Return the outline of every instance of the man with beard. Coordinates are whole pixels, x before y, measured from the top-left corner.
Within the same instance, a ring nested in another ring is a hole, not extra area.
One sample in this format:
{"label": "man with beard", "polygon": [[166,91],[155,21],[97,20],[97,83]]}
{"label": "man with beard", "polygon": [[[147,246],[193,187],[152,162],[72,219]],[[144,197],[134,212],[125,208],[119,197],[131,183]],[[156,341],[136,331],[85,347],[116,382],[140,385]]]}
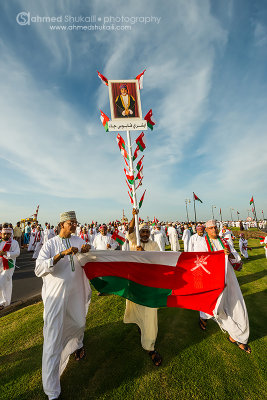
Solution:
{"label": "man with beard", "polygon": [[73,235],[76,231],[77,223],[76,215],[74,211],[70,211],[60,214],[60,233],[46,242],[43,246],[36,261],[35,274],[43,279],[42,297],[44,305],[44,327],[43,331],[44,337],[42,367],[42,378],[44,391],[50,400],[58,399],[61,391],[60,382],[60,376],[63,372],[68,362],[70,354],[75,353],[75,359],[78,361],[85,357],[85,350],[83,346],[83,339],[86,321],[86,316],[91,296],[91,290],[89,282],[75,255],[77,252],[85,253],[89,251],[90,245],[86,244],[80,237]]}
{"label": "man with beard", "polygon": [[194,249],[195,252],[204,252],[223,251],[228,258],[226,260],[226,268],[225,287],[216,304],[214,312],[214,316],[205,313],[201,311],[200,314],[199,324],[201,329],[206,331],[208,319],[213,319],[218,323],[222,330],[227,331],[229,335],[228,340],[232,343],[236,345],[242,350],[250,354],[251,352],[251,348],[247,343],[249,336],[249,322],[245,302],[234,271],[237,267],[241,268],[240,257],[234,248],[229,242],[219,237],[217,225],[215,220],[210,220],[205,223],[206,229],[206,235],[203,240],[198,242]]}
{"label": "man with beard", "polygon": [[17,241],[11,238],[13,232],[12,228],[9,228],[7,223],[4,223],[2,229],[2,237],[0,240],[0,310],[7,306],[11,303],[12,289],[12,276],[14,272],[15,263],[16,259],[20,254],[20,249],[19,245]]}
{"label": "man with beard", "polygon": [[[129,300],[126,300],[126,307],[124,317],[124,323],[136,323],[141,334],[141,346],[147,351],[155,366],[160,366],[162,362],[162,358],[159,353],[155,349],[155,345],[158,329],[157,308],[152,308],[134,303]],[[140,225],[140,239],[141,245],[137,247],[137,242],[135,230],[135,216],[139,212],[135,209],[133,209],[133,217],[129,225],[129,232],[127,236],[128,237],[131,251],[160,251],[158,244],[150,239],[150,230],[149,225],[144,223]]]}
{"label": "man with beard", "polygon": [[132,96],[128,94],[128,88],[126,84],[121,84],[119,88],[120,88],[121,94],[117,97],[115,101],[117,108],[118,117],[121,118],[131,117],[135,117],[135,100]]}

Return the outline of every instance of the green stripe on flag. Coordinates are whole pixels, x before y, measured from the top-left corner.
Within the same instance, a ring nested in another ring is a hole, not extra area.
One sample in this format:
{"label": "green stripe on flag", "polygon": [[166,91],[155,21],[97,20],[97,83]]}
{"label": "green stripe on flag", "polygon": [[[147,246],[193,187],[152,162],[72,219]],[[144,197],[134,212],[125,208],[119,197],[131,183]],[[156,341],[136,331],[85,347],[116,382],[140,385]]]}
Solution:
{"label": "green stripe on flag", "polygon": [[140,150],[143,151],[144,151],[144,149],[141,145],[139,141],[137,143]]}
{"label": "green stripe on flag", "polygon": [[167,298],[173,291],[169,289],[155,288],[141,285],[127,279],[111,276],[104,276],[106,277],[96,278],[92,279],[91,282],[96,289],[100,292],[117,295],[125,298],[135,303],[143,305],[152,308],[167,307]]}
{"label": "green stripe on flag", "polygon": [[121,239],[117,237],[115,240],[120,244],[123,245],[124,243],[125,242]]}

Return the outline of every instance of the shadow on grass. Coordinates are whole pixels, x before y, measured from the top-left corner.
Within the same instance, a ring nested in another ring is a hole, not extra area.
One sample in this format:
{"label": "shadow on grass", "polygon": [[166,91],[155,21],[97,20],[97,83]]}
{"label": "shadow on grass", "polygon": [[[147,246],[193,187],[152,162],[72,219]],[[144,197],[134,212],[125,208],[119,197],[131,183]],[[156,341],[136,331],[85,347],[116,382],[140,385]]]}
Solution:
{"label": "shadow on grass", "polygon": [[265,254],[261,254],[253,255],[250,253],[249,254],[249,259],[247,260],[243,258],[242,257],[242,261],[244,262],[244,264],[251,262],[252,261],[263,259],[262,260],[266,259]]}
{"label": "shadow on grass", "polygon": [[267,334],[267,326],[265,322],[265,316],[267,312],[267,291],[265,290],[259,292],[244,296],[245,301],[247,308],[249,318],[250,328],[250,337],[249,341],[253,341],[265,337]]}
{"label": "shadow on grass", "polygon": [[77,363],[72,358],[62,378],[62,392],[64,399],[84,398],[89,399],[94,399],[111,392],[119,387],[126,386],[129,382],[133,381],[137,378],[159,371],[159,375],[163,368],[168,366],[176,356],[186,348],[201,342],[206,337],[217,332],[219,328],[216,323],[212,323],[208,333],[202,332],[198,326],[198,312],[180,309],[161,309],[158,311],[159,317],[159,332],[156,345],[156,349],[159,351],[163,358],[163,366],[159,368],[155,367],[152,362],[146,351],[142,349],[140,341],[140,335],[135,324],[124,324],[121,322],[112,323],[95,328],[86,331],[84,342],[87,350],[87,358],[81,362]]}
{"label": "shadow on grass", "polygon": [[[37,345],[21,351],[19,351],[0,357],[0,365],[5,365],[5,369],[1,373],[1,384],[0,399],[16,400],[18,399],[22,400],[31,399],[37,400],[46,398],[47,397],[42,393],[41,376],[42,345]],[[34,390],[31,389],[34,379],[36,379],[38,387]],[[12,385],[12,391],[10,388]]]}
{"label": "shadow on grass", "polygon": [[266,270],[262,270],[257,272],[256,273],[244,275],[239,277],[238,278],[239,285],[241,286],[248,283],[252,282],[265,277],[267,275],[267,271]]}

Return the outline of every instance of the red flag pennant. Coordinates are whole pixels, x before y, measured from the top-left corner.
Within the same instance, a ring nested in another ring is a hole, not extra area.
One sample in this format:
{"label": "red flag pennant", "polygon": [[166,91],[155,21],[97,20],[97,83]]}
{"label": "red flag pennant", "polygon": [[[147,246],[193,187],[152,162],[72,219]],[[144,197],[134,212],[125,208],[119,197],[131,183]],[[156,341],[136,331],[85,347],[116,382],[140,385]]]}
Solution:
{"label": "red flag pennant", "polygon": [[150,109],[144,118],[147,122],[148,127],[152,130],[153,130],[153,125],[154,127],[155,123],[152,119],[152,109]]}
{"label": "red flag pennant", "polygon": [[101,114],[100,119],[107,133],[108,129],[108,125],[109,117],[106,116],[102,111],[101,109],[100,112]]}
{"label": "red flag pennant", "polygon": [[126,169],[124,167],[124,171],[127,179],[130,184],[133,184],[134,182],[134,175],[132,175],[128,174]]}
{"label": "red flag pennant", "polygon": [[143,202],[146,191],[147,190],[145,190],[139,202],[139,210],[142,206]]}
{"label": "red flag pennant", "polygon": [[127,191],[130,198],[131,203],[133,206],[134,202],[133,199],[130,193],[128,192],[130,191]]}
{"label": "red flag pennant", "polygon": [[97,70],[98,76],[105,85],[108,86],[108,79],[104,76],[98,71]]}
{"label": "red flag pennant", "polygon": [[142,153],[146,147],[145,143],[145,139],[144,135],[145,136],[143,132],[138,136],[137,140],[136,138],[136,143],[139,148],[140,151],[141,149]]}
{"label": "red flag pennant", "polygon": [[143,77],[144,73],[146,70],[147,69],[143,70],[143,72],[138,75],[137,75],[135,79],[137,79],[139,83],[139,89],[143,89]]}

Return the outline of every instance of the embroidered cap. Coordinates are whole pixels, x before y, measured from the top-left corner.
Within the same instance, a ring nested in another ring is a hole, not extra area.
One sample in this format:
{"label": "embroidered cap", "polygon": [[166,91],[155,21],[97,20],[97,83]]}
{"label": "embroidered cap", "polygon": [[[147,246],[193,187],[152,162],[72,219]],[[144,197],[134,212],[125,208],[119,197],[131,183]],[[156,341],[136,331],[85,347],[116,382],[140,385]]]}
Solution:
{"label": "embroidered cap", "polygon": [[210,220],[209,220],[205,223],[205,227],[207,228],[211,227],[216,226],[216,220],[214,219]]}
{"label": "embroidered cap", "polygon": [[69,211],[67,212],[61,213],[60,216],[60,222],[64,222],[69,220],[74,221],[78,220],[76,219],[76,215],[75,211]]}
{"label": "embroidered cap", "polygon": [[148,224],[147,223],[143,223],[139,225],[139,229],[140,231],[143,230],[150,230],[150,228]]}

